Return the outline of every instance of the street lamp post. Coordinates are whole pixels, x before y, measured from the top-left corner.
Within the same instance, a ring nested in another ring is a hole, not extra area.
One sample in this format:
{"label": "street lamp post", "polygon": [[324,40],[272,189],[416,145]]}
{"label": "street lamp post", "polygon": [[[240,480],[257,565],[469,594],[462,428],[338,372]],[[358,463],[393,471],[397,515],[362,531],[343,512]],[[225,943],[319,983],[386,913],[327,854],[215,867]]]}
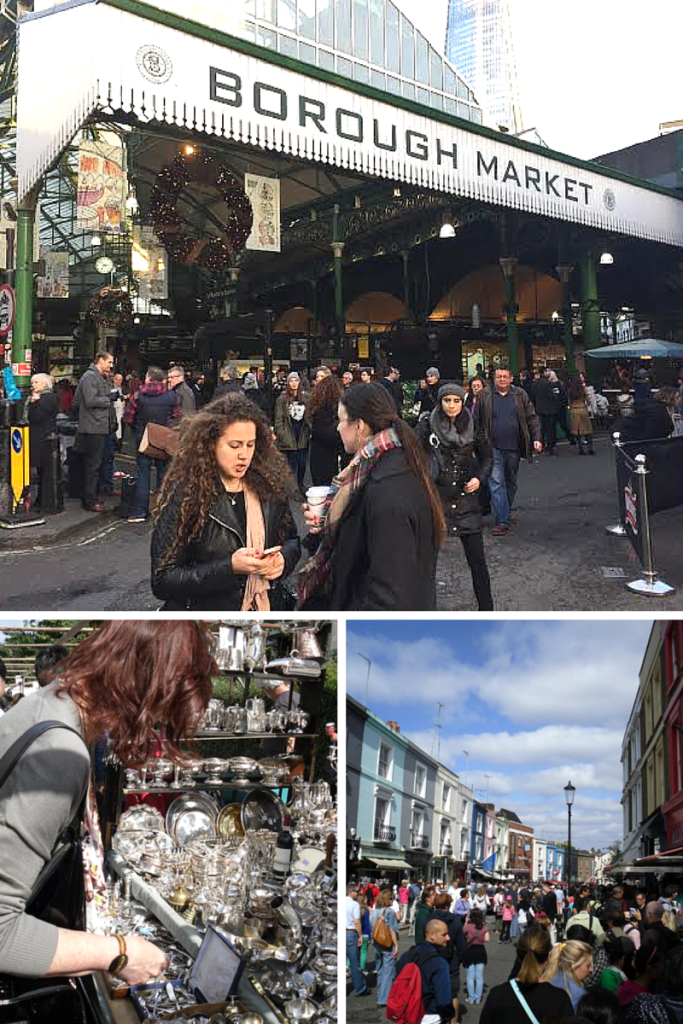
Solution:
{"label": "street lamp post", "polygon": [[570,781],[564,788],[565,798],[568,811],[568,840],[567,857],[568,857],[566,873],[567,881],[568,886],[571,882],[571,821],[572,807],[574,800],[575,788]]}

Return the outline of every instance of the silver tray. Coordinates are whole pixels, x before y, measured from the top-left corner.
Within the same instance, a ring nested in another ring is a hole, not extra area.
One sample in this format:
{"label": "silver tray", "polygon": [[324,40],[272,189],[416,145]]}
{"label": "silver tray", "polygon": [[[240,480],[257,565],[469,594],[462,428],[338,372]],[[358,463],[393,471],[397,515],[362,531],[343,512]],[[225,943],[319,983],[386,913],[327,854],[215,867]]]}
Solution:
{"label": "silver tray", "polygon": [[164,820],[162,814],[154,807],[144,804],[138,804],[133,806],[123,813],[119,819],[118,828],[119,831],[151,830],[163,830],[164,826]]}
{"label": "silver tray", "polygon": [[241,819],[245,832],[264,830],[280,833],[282,828],[286,809],[284,804],[269,788],[259,787],[248,794],[242,806]]}
{"label": "silver tray", "polygon": [[196,808],[182,811],[175,820],[173,837],[179,845],[184,847],[190,843],[198,840],[215,839],[217,834],[215,820],[210,811],[203,808]]}
{"label": "silver tray", "polygon": [[187,810],[203,810],[209,813],[215,823],[218,816],[219,809],[215,801],[208,793],[199,792],[185,793],[175,799],[170,805],[166,814],[166,830],[170,837],[175,837],[175,824],[179,815]]}

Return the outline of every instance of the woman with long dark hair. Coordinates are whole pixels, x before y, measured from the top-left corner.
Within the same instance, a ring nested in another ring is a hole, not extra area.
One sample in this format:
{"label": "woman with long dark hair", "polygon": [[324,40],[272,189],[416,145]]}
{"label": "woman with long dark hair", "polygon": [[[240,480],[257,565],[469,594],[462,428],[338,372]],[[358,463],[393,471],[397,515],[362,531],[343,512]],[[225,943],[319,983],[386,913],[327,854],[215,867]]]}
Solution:
{"label": "woman with long dark hair", "polygon": [[217,672],[206,627],[199,622],[179,621],[106,621],[52,670],[53,681],[26,697],[0,720],[0,758],[35,725],[57,723],[37,737],[14,764],[5,784],[0,787],[0,958],[3,974],[19,978],[53,978],[111,970],[129,984],[142,984],[162,974],[167,965],[165,953],[139,935],[90,934],[83,929],[86,917],[83,881],[73,882],[74,897],[81,898],[80,926],[60,927],[26,910],[40,872],[47,865],[65,830],[77,820],[83,828],[88,870],[83,872],[90,902],[89,925],[93,926],[99,898],[105,884],[88,746],[100,734],[107,732],[110,751],[131,767],[140,767],[162,743],[165,755],[178,763],[187,759],[180,742],[195,732],[212,695],[211,676]]}
{"label": "woman with long dark hair", "polygon": [[299,540],[286,498],[287,483],[295,489],[283,457],[277,451],[271,439],[270,426],[259,409],[242,394],[233,393],[220,398],[195,415],[180,422],[180,446],[165,476],[157,505],[152,543],[152,591],[172,609],[265,611],[286,604],[280,590],[281,583],[293,569],[299,557]]}
{"label": "woman with long dark hair", "polygon": [[571,380],[567,390],[569,425],[570,436],[576,437],[579,455],[584,455],[586,450],[590,456],[595,454],[593,443],[593,428],[588,409],[586,389],[581,379],[577,377]]}
{"label": "woman with long dark hair", "polygon": [[285,390],[279,395],[275,403],[274,414],[274,429],[279,449],[284,453],[292,472],[296,477],[299,487],[302,487],[305,473],[310,437],[310,425],[305,416],[309,395],[304,391],[300,375],[295,372],[290,372],[287,377]]}
{"label": "woman with long dark hair", "polygon": [[465,406],[465,391],[459,384],[445,383],[439,387],[436,405],[429,415],[422,418],[417,424],[416,433],[431,461],[433,478],[443,505],[448,535],[460,538],[470,570],[479,610],[493,610],[490,580],[483,543],[480,491],[485,488],[492,466],[492,454],[490,442],[479,423]]}
{"label": "woman with long dark hair", "polygon": [[351,387],[342,394],[338,408],[339,434],[352,462],[333,480],[331,491],[320,514],[305,506],[305,517],[312,532],[306,543],[317,551],[300,572],[299,601],[300,608],[343,610],[434,610],[436,602],[435,591],[436,558],[445,530],[443,511],[419,444],[412,430],[402,421],[386,390],[380,383]]}
{"label": "woman with long dark hair", "polygon": [[329,484],[340,471],[340,461],[344,455],[344,448],[337,429],[338,425],[337,414],[338,406],[343,390],[342,384],[338,377],[332,375],[328,372],[317,381],[312,389],[306,410],[305,417],[311,428],[310,449],[310,472],[313,486],[323,486]]}

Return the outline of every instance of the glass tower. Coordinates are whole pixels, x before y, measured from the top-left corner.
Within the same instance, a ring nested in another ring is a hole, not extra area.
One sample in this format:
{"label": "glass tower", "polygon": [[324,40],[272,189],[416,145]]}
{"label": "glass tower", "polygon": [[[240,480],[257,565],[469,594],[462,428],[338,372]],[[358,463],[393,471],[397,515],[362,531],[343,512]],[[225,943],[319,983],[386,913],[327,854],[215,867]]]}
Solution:
{"label": "glass tower", "polygon": [[446,36],[446,57],[457,67],[474,91],[483,109],[487,122],[496,126],[504,126],[514,134],[523,131],[509,11],[507,0],[449,0]]}

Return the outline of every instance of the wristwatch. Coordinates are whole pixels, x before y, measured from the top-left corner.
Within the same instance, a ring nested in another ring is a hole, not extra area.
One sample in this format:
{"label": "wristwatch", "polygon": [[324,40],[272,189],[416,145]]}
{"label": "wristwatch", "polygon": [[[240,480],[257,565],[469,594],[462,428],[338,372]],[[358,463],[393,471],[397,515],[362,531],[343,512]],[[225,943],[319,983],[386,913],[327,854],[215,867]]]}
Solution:
{"label": "wristwatch", "polygon": [[118,975],[127,966],[128,962],[127,948],[125,938],[120,934],[116,934],[112,937],[116,938],[119,944],[119,954],[111,963],[108,969],[108,973],[113,976]]}

